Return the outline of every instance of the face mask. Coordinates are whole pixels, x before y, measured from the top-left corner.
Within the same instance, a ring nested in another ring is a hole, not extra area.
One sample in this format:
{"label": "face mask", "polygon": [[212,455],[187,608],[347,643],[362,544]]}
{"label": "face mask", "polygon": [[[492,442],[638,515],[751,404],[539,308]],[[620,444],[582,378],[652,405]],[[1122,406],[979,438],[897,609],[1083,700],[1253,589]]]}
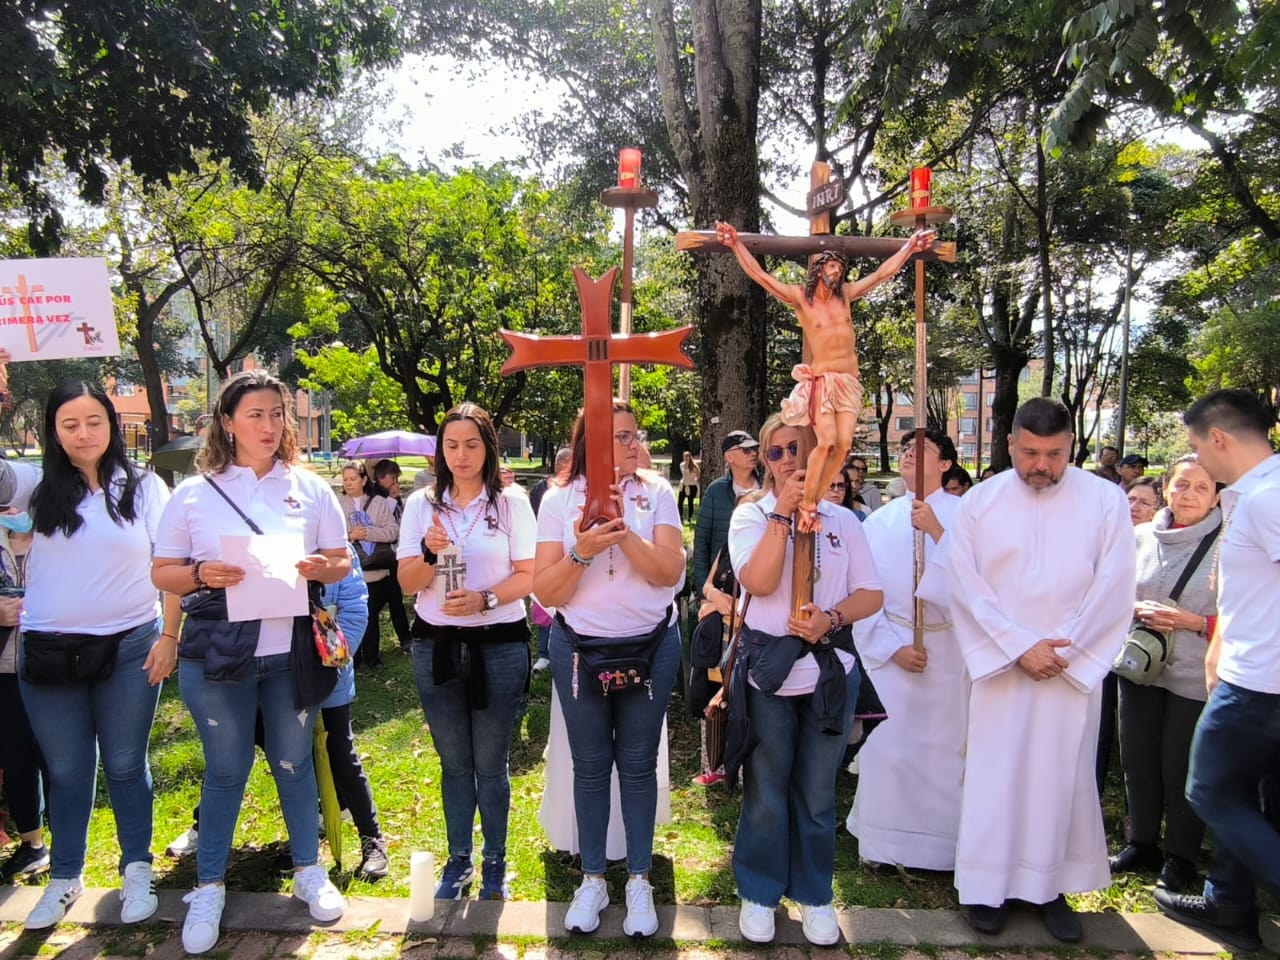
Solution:
{"label": "face mask", "polygon": [[31,532],[33,526],[32,521],[28,513],[22,512],[17,514],[0,514],[0,526],[12,532],[23,534]]}

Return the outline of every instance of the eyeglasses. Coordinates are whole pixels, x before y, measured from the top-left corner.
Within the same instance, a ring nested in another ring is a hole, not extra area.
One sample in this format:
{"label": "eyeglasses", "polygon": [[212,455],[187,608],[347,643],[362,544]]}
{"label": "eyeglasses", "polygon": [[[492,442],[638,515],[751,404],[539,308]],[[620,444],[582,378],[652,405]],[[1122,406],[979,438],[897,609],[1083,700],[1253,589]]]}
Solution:
{"label": "eyeglasses", "polygon": [[620,431],[614,435],[615,440],[623,447],[628,447],[635,443],[643,443],[647,435],[645,431]]}
{"label": "eyeglasses", "polygon": [[[910,455],[914,456],[916,445],[914,441],[909,441],[901,445],[899,456],[904,457]],[[923,448],[928,452],[938,455],[940,450],[934,445],[926,443]]]}
{"label": "eyeglasses", "polygon": [[779,445],[770,446],[766,451],[766,458],[771,462],[777,462],[783,459],[784,455],[788,454],[793,458],[797,457],[798,449],[798,441],[791,441],[785,448]]}
{"label": "eyeglasses", "polygon": [[850,464],[848,468],[849,470],[863,474],[867,473],[868,469],[865,465],[854,464]]}
{"label": "eyeglasses", "polygon": [[839,481],[830,482],[828,489],[833,492],[836,491],[843,491],[847,486],[846,482]]}

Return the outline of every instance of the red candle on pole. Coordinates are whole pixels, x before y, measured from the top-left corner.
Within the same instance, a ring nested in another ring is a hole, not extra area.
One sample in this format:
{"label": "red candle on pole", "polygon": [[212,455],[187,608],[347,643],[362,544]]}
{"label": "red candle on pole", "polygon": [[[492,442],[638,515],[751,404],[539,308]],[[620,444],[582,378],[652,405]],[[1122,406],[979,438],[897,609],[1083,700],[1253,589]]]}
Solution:
{"label": "red candle on pole", "polygon": [[625,147],[620,150],[619,159],[618,187],[623,188],[639,189],[641,185],[640,179],[641,159],[641,153],[638,148],[630,147]]}
{"label": "red candle on pole", "polygon": [[929,207],[931,199],[931,169],[927,167],[920,167],[911,169],[910,180],[911,206],[919,208]]}

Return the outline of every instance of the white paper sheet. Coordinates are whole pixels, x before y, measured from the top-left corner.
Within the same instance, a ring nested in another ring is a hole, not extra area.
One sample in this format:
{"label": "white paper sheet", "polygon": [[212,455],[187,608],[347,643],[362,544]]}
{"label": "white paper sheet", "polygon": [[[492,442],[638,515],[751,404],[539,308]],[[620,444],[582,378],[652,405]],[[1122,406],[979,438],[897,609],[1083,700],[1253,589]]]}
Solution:
{"label": "white paper sheet", "polygon": [[241,583],[226,590],[228,619],[232,622],[299,616],[309,614],[306,580],[298,572],[295,565],[307,556],[301,534],[264,534],[266,535],[221,536],[221,561],[244,568],[245,578]]}

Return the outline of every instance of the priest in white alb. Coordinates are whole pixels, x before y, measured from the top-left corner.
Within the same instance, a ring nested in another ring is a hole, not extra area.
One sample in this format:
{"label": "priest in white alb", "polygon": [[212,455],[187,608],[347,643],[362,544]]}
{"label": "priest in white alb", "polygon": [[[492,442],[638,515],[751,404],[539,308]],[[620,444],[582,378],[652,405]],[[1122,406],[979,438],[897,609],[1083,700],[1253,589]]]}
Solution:
{"label": "priest in white alb", "polygon": [[[968,716],[965,771],[954,881],[972,927],[983,934],[1002,930],[1013,899],[1036,906],[1048,933],[1068,943],[1080,939],[1083,928],[1062,894],[1104,888],[1110,882],[1105,835],[1094,770],[1100,715],[1100,686],[1122,644],[1131,617],[1135,584],[1135,546],[1123,491],[1109,482],[1070,465],[1072,438],[1070,413],[1057,399],[1037,398],[1025,402],[1016,414],[1008,443],[1014,468],[979,484],[962,499],[944,549],[937,556],[959,645],[972,682]],[[930,598],[938,585],[927,574],[920,595]]]}
{"label": "priest in white alb", "polygon": [[923,652],[913,649],[913,560],[915,528],[924,531],[927,560],[943,546],[961,500],[942,489],[942,476],[956,460],[956,447],[944,431],[928,429],[924,445],[924,496],[917,499],[914,432],[903,437],[898,468],[909,492],[869,516],[863,526],[884,590],[884,606],[877,614],[854,625],[856,648],[888,714],[860,751],[858,788],[845,825],[859,840],[859,855],[865,861],[948,872],[954,868],[963,775],[968,679],[947,610],[926,602]]}

